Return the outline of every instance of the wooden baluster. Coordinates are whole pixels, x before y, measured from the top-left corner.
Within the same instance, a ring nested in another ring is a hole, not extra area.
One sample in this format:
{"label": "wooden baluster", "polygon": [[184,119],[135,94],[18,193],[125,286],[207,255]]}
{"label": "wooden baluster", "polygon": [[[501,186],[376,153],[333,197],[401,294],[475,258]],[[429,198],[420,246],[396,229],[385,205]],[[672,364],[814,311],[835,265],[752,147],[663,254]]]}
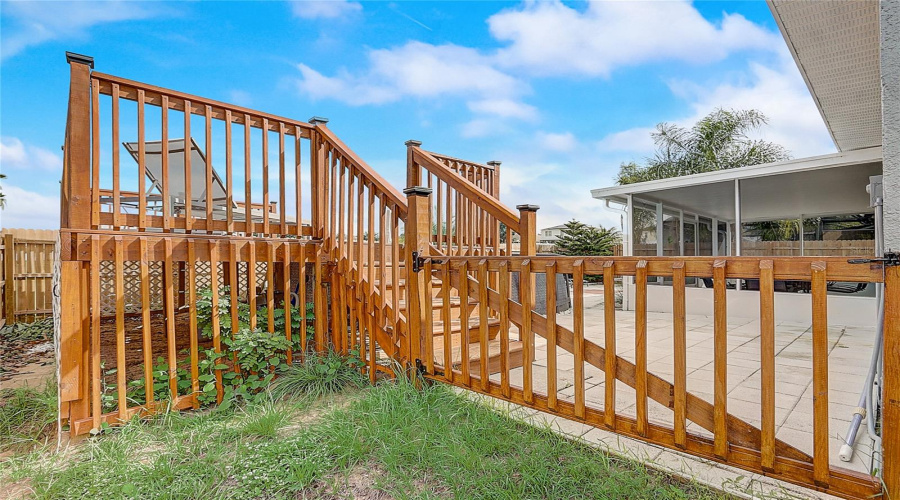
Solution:
{"label": "wooden baluster", "polygon": [[125,354],[125,336],[124,313],[125,304],[124,285],[124,256],[123,241],[121,236],[115,236],[115,259],[114,263],[115,299],[115,305],[116,315],[115,319],[116,333],[116,355],[118,406],[118,419],[123,422],[127,421],[129,417],[127,403],[127,383],[126,378],[127,368]]}
{"label": "wooden baluster", "polygon": [[452,357],[452,336],[450,286],[451,280],[451,269],[449,259],[444,259],[441,265],[441,271],[442,281],[441,285],[442,307],[442,318],[443,362],[444,374],[447,381],[452,383],[454,379]]}
{"label": "wooden baluster", "polygon": [[636,430],[639,435],[645,436],[648,428],[647,399],[647,261],[641,259],[636,266],[636,297],[635,320],[635,381],[636,403]]}
{"label": "wooden baluster", "polygon": [[[369,184],[368,189],[368,224],[367,251],[368,291],[370,298],[368,305],[368,314],[374,314],[374,298],[370,296],[376,291],[375,274],[375,245],[374,241],[375,233],[375,202],[374,185]],[[372,334],[370,329],[370,335]]]}
{"label": "wooden baluster", "polygon": [[345,171],[346,161],[342,156],[339,168],[339,184],[338,199],[337,222],[338,228],[336,245],[338,250],[337,257],[339,260],[345,257],[344,249],[345,229],[344,223],[345,193],[346,186]]}
{"label": "wooden baluster", "polygon": [[307,290],[306,275],[307,260],[305,256],[307,255],[306,249],[305,245],[302,249],[303,258],[299,261],[299,303],[301,318],[300,335],[301,357],[301,361],[304,361],[308,350],[307,325],[307,298],[306,294]]}
{"label": "wooden baluster", "polygon": [[172,212],[169,181],[169,167],[168,154],[169,150],[168,141],[168,109],[169,107],[168,96],[163,95],[161,99],[161,156],[162,192],[163,228],[165,232],[171,231],[172,225],[171,216]]}
{"label": "wooden baluster", "polygon": [[[884,312],[883,383],[882,388],[884,401],[900,401],[900,266],[884,266]],[[882,416],[883,430],[883,486],[886,491],[900,491],[900,430],[900,404],[884,405]]]}
{"label": "wooden baluster", "polygon": [[197,320],[196,297],[196,253],[195,242],[192,238],[187,241],[187,271],[189,315],[191,369],[192,405],[194,409],[199,409],[200,404],[198,397],[200,393],[199,378],[199,349],[197,335],[198,329]]}
{"label": "wooden baluster", "polygon": [[255,232],[252,217],[251,162],[251,132],[250,117],[247,113],[243,115],[244,125],[244,164],[245,204],[244,208],[245,224],[245,232],[248,237]]}
{"label": "wooden baluster", "polygon": [[146,238],[139,238],[140,260],[141,306],[142,328],[142,345],[144,369],[145,391],[145,403],[148,408],[152,407],[154,400],[154,388],[153,365],[154,361],[152,343],[150,288],[148,245]]}
{"label": "wooden baluster", "polygon": [[443,194],[442,187],[443,183],[438,178],[436,189],[435,226],[436,230],[435,245],[442,253],[444,252],[442,243],[443,231]]}
{"label": "wooden baluster", "polygon": [[577,259],[573,265],[573,304],[574,354],[575,417],[585,419],[585,384],[584,361],[584,348],[585,344],[584,333],[584,263],[583,259]]}
{"label": "wooden baluster", "polygon": [[[193,142],[191,136],[192,105],[190,100],[185,99],[183,103],[184,107],[184,149],[183,153],[184,171],[184,181],[185,193],[184,197],[185,211],[185,228],[187,232],[192,231],[193,221],[192,169],[191,165]],[[207,151],[207,163],[209,163],[209,157]]]}
{"label": "wooden baluster", "polygon": [[605,344],[604,371],[605,379],[604,424],[611,429],[615,429],[616,407],[616,386],[617,370],[615,308],[615,261],[610,260],[604,262],[603,274],[604,294],[604,316]]}
{"label": "wooden baluster", "polygon": [[278,132],[279,136],[279,217],[280,223],[279,230],[279,234],[284,235],[288,233],[287,229],[286,214],[286,196],[285,191],[286,185],[285,162],[285,127],[283,122],[278,123],[279,128]]}
{"label": "wooden baluster", "polygon": [[[401,259],[399,243],[399,228],[400,220],[397,207],[392,205],[391,210],[392,223],[391,226],[391,242],[392,246],[391,255],[391,265],[392,281],[395,287],[392,294],[393,324],[395,332],[395,336],[399,334],[400,325],[398,320],[401,294],[398,286],[400,282],[400,263]],[[431,313],[431,282],[430,275],[426,275],[426,279],[424,285],[426,291],[425,296],[426,305],[422,305]],[[424,247],[427,251],[429,242],[425,242]]]}
{"label": "wooden baluster", "polygon": [[[101,420],[102,406],[100,381],[102,376],[101,367],[101,306],[102,308],[100,293],[101,284],[100,280],[101,254],[99,235],[91,234],[91,243],[90,279],[91,293],[91,362],[92,418],[92,431],[100,432],[101,426]],[[11,246],[7,246],[7,252],[12,252]]]}
{"label": "wooden baluster", "polygon": [[296,200],[296,235],[301,236],[302,234],[302,183],[301,138],[302,140],[301,129],[299,126],[295,126],[294,136],[295,138],[295,172],[296,192],[295,196]]}
{"label": "wooden baluster", "polygon": [[[291,315],[291,264],[292,260],[291,251],[291,245],[287,242],[283,242],[281,246],[283,250],[282,265],[283,265],[282,280],[283,302],[285,326],[285,336],[288,342],[287,357],[287,362],[290,366],[293,362]],[[284,226],[281,230],[284,231]]]}
{"label": "wooden baluster", "polygon": [[714,401],[714,453],[720,458],[725,459],[727,454],[727,336],[726,287],[726,260],[719,259],[714,262]]}
{"label": "wooden baluster", "polygon": [[774,471],[775,448],[775,358],[774,273],[774,264],[772,260],[761,260],[759,264],[760,270],[759,290],[760,304],[760,345],[761,379],[761,467],[767,471]]}
{"label": "wooden baluster", "polygon": [[[387,294],[387,280],[388,274],[385,268],[386,260],[386,214],[385,199],[382,194],[377,197],[379,204],[378,215],[378,270],[380,305],[378,308],[379,318],[378,327],[384,327],[385,318],[384,314],[386,304],[388,303]],[[398,293],[399,283],[392,283],[392,293]],[[397,332],[394,332],[393,336],[396,342]]]}
{"label": "wooden baluster", "polygon": [[530,266],[530,259],[524,259],[521,264],[519,287],[520,301],[523,313],[522,326],[520,333],[523,343],[523,389],[525,402],[530,403],[534,403],[533,384],[533,362],[535,357],[534,336],[532,329],[532,318],[531,313],[533,309],[534,299]]}
{"label": "wooden baluster", "polygon": [[175,328],[175,310],[173,254],[172,240],[167,237],[164,241],[164,294],[165,322],[167,339],[168,369],[170,396],[173,401],[177,398],[178,394],[177,379],[177,352]]}
{"label": "wooden baluster", "polygon": [[829,458],[828,375],[828,349],[827,287],[825,262],[817,261],[811,264],[812,324],[813,397],[813,470],[814,480],[817,485],[824,487],[828,487],[830,474],[829,465]]}
{"label": "wooden baluster", "polygon": [[452,194],[452,189],[449,184],[446,184],[445,205],[446,203],[446,232],[445,239],[447,248],[446,249],[446,255],[450,256],[453,255],[452,250],[452,235],[454,223],[453,219]]}
{"label": "wooden baluster", "polygon": [[266,292],[267,314],[267,332],[271,334],[275,333],[274,322],[274,310],[275,306],[274,297],[275,282],[274,275],[275,251],[274,243],[271,241],[266,241]]}
{"label": "wooden baluster", "polygon": [[490,316],[488,312],[488,279],[487,260],[481,259],[478,263],[477,277],[478,283],[479,305],[479,331],[480,353],[480,380],[482,390],[487,391],[489,387],[489,347],[488,342],[489,338],[489,324]]}
{"label": "wooden baluster", "polygon": [[140,231],[144,231],[147,227],[146,218],[147,210],[146,187],[146,155],[145,132],[145,109],[144,104],[145,98],[145,94],[144,90],[138,90],[137,95],[138,157],[138,202],[139,206],[138,213],[138,226]]}
{"label": "wooden baluster", "polygon": [[[218,249],[214,240],[208,240],[210,275],[211,305],[211,325],[213,341],[213,347],[217,357],[217,364],[219,361],[218,356],[221,352],[220,321],[218,271]],[[216,399],[217,403],[221,403],[223,398],[222,370],[215,369]],[[207,223],[211,222],[211,219],[207,218]]]}
{"label": "wooden baluster", "polygon": [[686,336],[685,271],[684,262],[673,262],[673,269],[673,324],[674,372],[674,440],[677,447],[686,448],[686,382],[687,371],[686,358]]}
{"label": "wooden baluster", "polygon": [[[212,113],[211,106],[205,105],[205,127],[206,157],[205,173],[206,193],[205,207],[206,227],[207,233],[211,233],[213,225],[213,171],[212,136],[211,117]],[[185,201],[190,204],[190,199]]]}
{"label": "wooden baluster", "polygon": [[500,340],[501,356],[500,360],[501,380],[501,391],[504,397],[511,398],[510,380],[509,373],[510,366],[509,345],[510,340],[509,335],[510,324],[509,313],[510,285],[509,262],[505,260],[499,263],[499,286],[500,306],[499,310],[500,320]]}
{"label": "wooden baluster", "polygon": [[232,141],[232,123],[233,119],[231,110],[225,110],[225,141],[226,163],[226,222],[227,232],[230,234],[234,232],[233,193],[234,185]]}
{"label": "wooden baluster", "polygon": [[[114,83],[112,86],[111,99],[112,97],[112,122],[111,126],[112,134],[111,154],[112,162],[113,190],[113,225],[116,230],[121,229],[121,202],[120,179],[120,160],[119,127],[119,85]],[[120,410],[120,418],[123,414],[121,408]]]}
{"label": "wooden baluster", "polygon": [[464,386],[469,387],[472,385],[469,368],[469,320],[470,314],[468,288],[468,261],[462,261],[459,265],[458,269],[460,284],[459,290],[460,298],[460,351],[461,363],[460,367],[461,371],[462,382]]}
{"label": "wooden baluster", "polygon": [[552,410],[558,410],[557,359],[557,346],[558,342],[557,335],[556,305],[557,301],[556,284],[556,262],[546,264],[545,273],[546,298],[547,338],[547,385],[548,407]]}
{"label": "wooden baluster", "polygon": [[[100,223],[100,160],[101,156],[100,137],[100,111],[99,107],[100,95],[100,85],[97,79],[91,79],[91,151],[91,177],[92,181],[91,186],[91,226],[96,229]],[[142,100],[140,100],[138,109],[139,115],[139,121],[143,111]],[[72,172],[72,167],[68,166],[66,167]],[[139,133],[143,128],[139,126]],[[7,322],[11,322],[8,317]]]}
{"label": "wooden baluster", "polygon": [[[425,300],[421,307],[423,308],[424,318],[425,362],[426,370],[429,375],[434,375],[434,327],[432,307],[431,283],[433,275],[433,263],[431,257],[425,261],[423,270],[424,276],[425,288],[423,296]],[[425,242],[426,249],[430,242]]]}
{"label": "wooden baluster", "polygon": [[268,165],[269,153],[268,146],[269,124],[267,119],[263,118],[262,123],[262,143],[261,147],[262,153],[262,197],[263,201],[262,216],[263,233],[268,236],[270,233],[269,200],[269,178]]}
{"label": "wooden baluster", "polygon": [[[239,295],[240,297],[238,270],[238,263],[240,255],[237,242],[232,240],[229,245],[230,254],[229,265],[229,283],[231,295],[230,299],[231,309],[231,332],[233,341],[236,332],[240,330],[239,307]],[[237,354],[236,351],[233,355],[233,368],[236,373],[240,373]]]}
{"label": "wooden baluster", "polygon": [[248,252],[247,271],[247,278],[248,284],[247,286],[248,300],[250,311],[250,329],[253,330],[257,328],[257,318],[256,263],[256,245],[255,241],[251,240],[246,243]]}

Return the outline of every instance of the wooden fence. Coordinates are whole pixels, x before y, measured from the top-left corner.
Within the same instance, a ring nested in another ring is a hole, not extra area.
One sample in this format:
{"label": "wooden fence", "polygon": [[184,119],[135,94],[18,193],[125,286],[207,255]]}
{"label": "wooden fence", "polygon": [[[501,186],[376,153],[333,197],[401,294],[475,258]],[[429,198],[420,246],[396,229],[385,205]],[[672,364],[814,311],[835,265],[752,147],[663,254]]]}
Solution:
{"label": "wooden fence", "polygon": [[54,230],[15,229],[7,228],[0,231],[1,242],[0,247],[0,266],[2,273],[0,280],[2,291],[2,317],[0,323],[9,324],[24,322],[29,323],[52,315],[52,282],[55,246],[58,232]]}
{"label": "wooden fence", "polygon": [[[222,326],[220,314],[238,325],[239,308],[246,304],[252,329],[264,315],[267,332],[295,342],[286,357],[330,349],[360,358],[370,378],[413,373],[718,462],[850,498],[865,498],[882,492],[881,484],[870,476],[829,464],[827,281],[886,282],[884,453],[885,488],[900,491],[900,267],[885,267],[880,263],[848,264],[847,258],[581,257],[536,257],[536,205],[518,205],[516,212],[498,201],[499,165],[482,165],[424,151],[416,141],[407,142],[407,189],[401,193],[340,140],[319,117],[306,123],[92,71],[92,59],[70,54],[70,89],[62,188],[59,336],[61,414],[74,436],[125,423],[132,417],[171,408],[198,408],[202,387],[216,387],[216,401],[222,401],[227,372],[241,373],[236,364],[214,364],[202,375],[197,370],[210,348],[216,360],[229,330]],[[775,437],[774,280],[806,280],[812,282],[813,450],[811,455]],[[757,427],[729,412],[725,280],[736,278],[760,280],[760,328],[761,422]],[[714,392],[709,401],[686,390],[685,279],[699,277],[714,280]],[[603,345],[588,338],[584,317],[584,277],[599,274],[607,284],[623,277],[637,278],[637,305],[630,345],[617,350],[614,286],[605,286]],[[647,277],[670,277],[674,284],[673,381],[648,371]],[[547,287],[547,315],[534,313],[534,275],[539,273],[551,284],[558,272],[574,275],[573,328],[565,328],[556,316],[556,287]],[[227,284],[238,299],[225,302],[218,286],[210,286],[209,339],[198,330],[198,285]],[[292,326],[288,297],[309,274],[314,285],[299,287],[299,304],[313,303],[314,324],[308,339],[306,307],[300,309],[301,328]],[[603,403],[592,403],[586,396],[585,373],[589,366],[604,372]],[[198,167],[198,185],[192,186],[191,127],[200,128],[205,144]],[[571,397],[562,394],[557,372],[564,355],[571,355],[575,378]],[[535,367],[537,335],[546,340],[545,390],[534,381],[543,376]],[[154,400],[153,373],[165,373],[169,407]],[[633,388],[636,404],[632,415],[618,405],[617,386]],[[650,420],[651,400],[671,414],[671,425]],[[134,144],[134,165],[121,161],[121,143]],[[504,226],[509,241],[519,235],[519,256],[499,237]],[[274,330],[274,309],[284,308],[284,327]],[[147,389],[141,397],[127,390],[143,377]],[[138,125],[119,126],[125,105]],[[224,164],[224,184],[213,167],[213,157]],[[519,293],[511,292],[511,273],[519,273]],[[264,274],[264,293],[257,297],[258,274]],[[155,150],[163,153],[157,164],[147,158]],[[183,158],[182,168],[169,168],[174,158]],[[140,294],[126,294],[126,286],[136,286]],[[163,370],[153,367],[162,356]]]}

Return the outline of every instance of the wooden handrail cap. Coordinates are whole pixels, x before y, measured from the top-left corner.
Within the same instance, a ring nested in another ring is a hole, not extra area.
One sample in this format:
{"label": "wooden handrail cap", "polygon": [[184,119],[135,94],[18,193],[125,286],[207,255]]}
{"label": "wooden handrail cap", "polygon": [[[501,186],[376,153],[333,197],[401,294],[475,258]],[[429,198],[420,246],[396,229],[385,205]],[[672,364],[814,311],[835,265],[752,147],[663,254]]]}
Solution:
{"label": "wooden handrail cap", "polygon": [[88,65],[92,70],[94,67],[94,61],[93,57],[75,53],[67,51],[66,56],[67,63],[73,63],[84,64]]}
{"label": "wooden handrail cap", "polygon": [[520,210],[521,211],[536,211],[540,209],[539,205],[527,204],[523,204],[521,205],[516,205],[516,209]]}
{"label": "wooden handrail cap", "polygon": [[417,140],[409,140],[404,143],[407,147],[418,147],[422,145],[422,142]]}
{"label": "wooden handrail cap", "polygon": [[432,189],[427,187],[421,186],[413,186],[415,187],[410,187],[403,190],[403,193],[408,196],[428,196],[432,193]]}
{"label": "wooden handrail cap", "polygon": [[312,116],[308,121],[309,123],[314,125],[319,124],[327,124],[329,120],[328,118],[317,116]]}
{"label": "wooden handrail cap", "polygon": [[501,161],[496,160],[492,160],[485,163],[490,166],[496,167],[501,165]]}

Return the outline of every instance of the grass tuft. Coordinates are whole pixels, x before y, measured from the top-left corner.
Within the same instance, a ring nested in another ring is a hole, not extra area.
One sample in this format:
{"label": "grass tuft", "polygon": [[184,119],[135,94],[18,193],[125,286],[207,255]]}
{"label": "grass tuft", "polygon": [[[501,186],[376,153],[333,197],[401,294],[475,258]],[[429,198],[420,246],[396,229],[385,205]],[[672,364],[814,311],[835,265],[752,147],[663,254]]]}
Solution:
{"label": "grass tuft", "polygon": [[56,423],[57,417],[57,398],[56,387],[53,381],[48,381],[43,390],[36,390],[28,387],[0,390],[0,451],[17,447],[24,444],[33,444],[52,431]]}
{"label": "grass tuft", "polygon": [[285,366],[280,372],[270,390],[271,394],[276,398],[308,396],[314,399],[338,392],[347,387],[360,387],[366,382],[353,361],[357,361],[333,352],[322,354],[308,354],[303,362]]}

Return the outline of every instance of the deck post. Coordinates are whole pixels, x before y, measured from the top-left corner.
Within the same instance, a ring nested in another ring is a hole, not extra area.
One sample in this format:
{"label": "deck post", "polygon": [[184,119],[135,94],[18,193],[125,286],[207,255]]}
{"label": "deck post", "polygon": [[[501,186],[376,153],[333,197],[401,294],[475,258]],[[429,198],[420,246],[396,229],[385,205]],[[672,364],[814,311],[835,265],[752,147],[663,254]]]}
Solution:
{"label": "deck post", "polygon": [[421,179],[421,169],[415,162],[413,158],[413,148],[419,147],[422,145],[422,141],[409,140],[404,143],[407,148],[407,188],[419,186],[422,184]]}
{"label": "deck post", "polygon": [[882,457],[884,488],[889,494],[886,498],[896,498],[900,492],[900,266],[886,266],[884,299],[885,303],[884,317],[883,356],[883,389],[882,438]]}
{"label": "deck post", "polygon": [[[91,70],[93,66],[93,58],[73,53],[67,51],[66,58],[70,66],[70,83],[67,121],[64,150],[64,164],[61,191],[61,209],[60,228],[65,229],[91,229]],[[70,252],[63,252],[61,260],[70,260]],[[66,249],[70,246],[64,244],[62,249]]]}
{"label": "deck post", "polygon": [[427,330],[424,322],[431,321],[431,308],[426,306],[431,295],[428,289],[431,279],[418,269],[417,259],[430,256],[430,227],[429,212],[432,189],[425,187],[415,186],[406,188],[403,192],[407,197],[408,212],[405,227],[405,248],[407,304],[408,326],[409,338],[407,343],[409,350],[405,357],[406,367],[425,364],[424,356],[433,356],[433,353],[422,353],[423,336]]}
{"label": "deck post", "polygon": [[495,199],[500,200],[500,171],[501,161],[496,160],[492,160],[485,163],[493,168],[493,174],[491,190],[491,194]]}

